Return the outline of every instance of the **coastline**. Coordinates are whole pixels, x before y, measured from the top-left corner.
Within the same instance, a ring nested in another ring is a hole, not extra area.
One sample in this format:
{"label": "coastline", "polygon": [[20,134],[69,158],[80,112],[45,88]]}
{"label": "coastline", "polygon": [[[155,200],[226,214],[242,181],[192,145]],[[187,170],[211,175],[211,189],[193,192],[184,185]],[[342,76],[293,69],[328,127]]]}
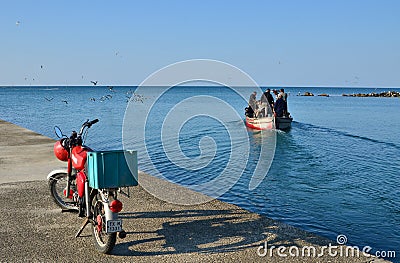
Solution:
{"label": "coastline", "polygon": [[[54,140],[8,122],[0,120],[0,210],[0,237],[3,243],[0,249],[0,261],[18,262],[27,260],[31,261],[52,262],[56,259],[61,262],[91,261],[98,260],[109,262],[130,262],[134,261],[147,262],[161,261],[166,262],[230,262],[234,261],[243,262],[388,262],[364,256],[360,252],[360,257],[332,256],[326,253],[319,257],[280,257],[274,249],[272,257],[268,255],[263,257],[257,254],[258,249],[265,244],[276,247],[315,247],[318,251],[329,244],[336,245],[336,242],[247,211],[236,206],[216,200],[198,205],[185,206],[170,204],[156,198],[147,192],[140,186],[131,188],[131,198],[122,198],[124,208],[120,215],[124,221],[124,228],[128,234],[125,239],[118,239],[112,255],[102,255],[94,251],[89,229],[86,229],[82,238],[73,238],[82,221],[75,214],[63,213],[52,203],[47,189],[46,176],[53,169],[65,167],[65,163],[58,161],[53,155]],[[139,176],[139,183],[160,185],[172,193],[179,193],[180,187],[141,172]]]}

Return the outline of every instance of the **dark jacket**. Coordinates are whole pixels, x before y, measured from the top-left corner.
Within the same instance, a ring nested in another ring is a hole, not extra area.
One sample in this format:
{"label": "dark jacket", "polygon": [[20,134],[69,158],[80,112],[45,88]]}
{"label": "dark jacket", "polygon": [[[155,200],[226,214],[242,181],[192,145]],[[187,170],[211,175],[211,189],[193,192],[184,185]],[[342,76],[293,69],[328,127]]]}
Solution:
{"label": "dark jacket", "polygon": [[264,92],[261,97],[261,101],[262,103],[266,103],[268,102],[272,107],[274,103],[274,101],[273,96],[268,92]]}
{"label": "dark jacket", "polygon": [[274,106],[274,110],[276,114],[277,117],[282,117],[285,109],[285,102],[282,98],[278,98],[275,103]]}
{"label": "dark jacket", "polygon": [[263,93],[267,95],[266,96],[267,100],[270,105],[274,105],[274,99],[272,95],[268,92],[267,94],[267,92]]}

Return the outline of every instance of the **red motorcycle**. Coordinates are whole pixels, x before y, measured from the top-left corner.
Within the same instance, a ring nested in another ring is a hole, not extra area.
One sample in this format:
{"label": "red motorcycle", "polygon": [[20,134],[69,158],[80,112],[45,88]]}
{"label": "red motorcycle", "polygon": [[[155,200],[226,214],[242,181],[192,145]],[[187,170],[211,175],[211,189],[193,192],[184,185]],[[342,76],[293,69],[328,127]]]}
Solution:
{"label": "red motorcycle", "polygon": [[137,157],[136,152],[130,151],[119,151],[95,152],[83,144],[89,128],[94,124],[98,122],[98,118],[92,121],[87,120],[82,126],[79,133],[73,131],[70,137],[65,136],[59,127],[55,126],[55,133],[59,139],[54,146],[54,154],[60,160],[68,163],[67,170],[54,170],[47,176],[51,195],[55,203],[62,208],[63,211],[77,211],[79,217],[86,218],[81,227],[74,237],[78,237],[87,225],[91,223],[94,242],[97,250],[102,253],[109,254],[114,247],[116,243],[117,232],[119,238],[126,238],[126,233],[122,228],[122,220],[118,218],[118,214],[122,209],[123,204],[117,197],[121,187],[137,185],[137,172],[131,173],[137,169]]}

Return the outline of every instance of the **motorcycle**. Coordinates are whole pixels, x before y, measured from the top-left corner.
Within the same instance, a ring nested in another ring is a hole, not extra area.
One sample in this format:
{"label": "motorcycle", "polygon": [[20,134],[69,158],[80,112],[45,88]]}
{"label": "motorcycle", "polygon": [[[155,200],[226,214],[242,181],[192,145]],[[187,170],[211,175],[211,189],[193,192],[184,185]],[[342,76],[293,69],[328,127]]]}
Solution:
{"label": "motorcycle", "polygon": [[[87,120],[82,126],[78,133],[74,130],[70,137],[65,136],[59,127],[55,126],[55,133],[59,139],[54,146],[54,154],[59,160],[67,162],[67,170],[55,170],[49,173],[47,177],[51,196],[55,203],[64,211],[73,211],[77,212],[79,217],[85,218],[84,222],[74,237],[79,237],[85,227],[90,223],[92,230],[92,234],[95,246],[98,251],[105,254],[109,254],[116,244],[117,233],[119,238],[126,238],[126,233],[122,228],[122,220],[118,218],[118,214],[122,209],[123,205],[121,201],[117,198],[120,191],[119,185],[94,187],[93,182],[89,183],[92,179],[90,175],[90,169],[88,175],[88,155],[94,153],[90,148],[84,145],[84,141],[86,137],[88,129],[94,124],[98,122],[98,118],[91,121]],[[128,182],[128,186],[137,184]]]}

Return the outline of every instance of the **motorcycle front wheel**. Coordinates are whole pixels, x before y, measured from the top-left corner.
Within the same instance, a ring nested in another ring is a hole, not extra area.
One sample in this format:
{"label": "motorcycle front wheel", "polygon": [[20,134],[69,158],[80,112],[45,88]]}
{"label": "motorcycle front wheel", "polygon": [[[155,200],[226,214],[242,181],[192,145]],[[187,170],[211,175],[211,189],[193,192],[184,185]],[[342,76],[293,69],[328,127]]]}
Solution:
{"label": "motorcycle front wheel", "polygon": [[92,201],[93,219],[97,224],[93,224],[92,230],[93,232],[94,242],[96,249],[100,252],[105,254],[109,254],[114,247],[116,243],[116,237],[117,233],[106,233],[106,225],[105,211],[103,205],[103,201],[102,203],[101,198],[98,193],[94,197]]}
{"label": "motorcycle front wheel", "polygon": [[[67,173],[57,173],[50,178],[48,184],[49,182],[49,187],[51,195],[53,200],[57,205],[63,209],[68,210],[75,210],[79,209],[77,207],[73,201],[71,195],[71,193],[69,197],[65,196],[65,190],[67,183]],[[74,182],[71,182],[71,187],[70,185],[71,192],[75,191],[76,187]]]}

